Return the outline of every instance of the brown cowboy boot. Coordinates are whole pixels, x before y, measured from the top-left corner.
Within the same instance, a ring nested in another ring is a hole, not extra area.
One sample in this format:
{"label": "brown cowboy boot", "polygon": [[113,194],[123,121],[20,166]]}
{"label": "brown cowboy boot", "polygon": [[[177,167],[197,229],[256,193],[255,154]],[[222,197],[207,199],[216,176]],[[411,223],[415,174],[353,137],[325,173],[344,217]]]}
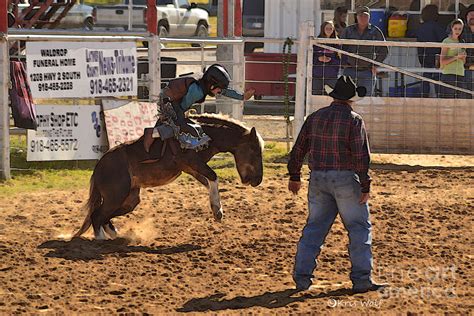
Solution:
{"label": "brown cowboy boot", "polygon": [[151,148],[149,149],[151,149],[149,153],[149,158],[142,161],[140,161],[140,163],[145,164],[155,163],[160,161],[164,156],[167,149],[169,147],[173,156],[176,156],[177,152],[179,148],[178,142],[170,139],[168,139],[159,144],[159,143]]}
{"label": "brown cowboy boot", "polygon": [[144,133],[144,138],[143,142],[144,148],[147,153],[149,153],[150,148],[152,145],[154,141],[153,134],[153,128],[145,128]]}

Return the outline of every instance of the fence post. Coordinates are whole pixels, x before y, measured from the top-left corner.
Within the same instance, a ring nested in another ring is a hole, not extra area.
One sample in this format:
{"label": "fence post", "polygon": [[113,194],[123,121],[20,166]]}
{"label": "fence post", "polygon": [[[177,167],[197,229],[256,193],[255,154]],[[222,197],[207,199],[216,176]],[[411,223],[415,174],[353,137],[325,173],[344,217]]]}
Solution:
{"label": "fence post", "polygon": [[149,102],[158,102],[161,89],[161,62],[160,60],[161,50],[159,38],[157,35],[153,35],[149,43],[148,55],[149,69],[149,79],[148,77],[149,85]]}
{"label": "fence post", "polygon": [[[233,58],[236,63],[233,68],[233,75],[234,87],[240,91],[244,91],[245,87],[245,68],[244,45],[243,40],[241,43],[233,45]],[[234,37],[242,37],[242,15],[241,0],[234,0],[233,7],[233,33]],[[243,115],[244,101],[233,102],[232,115],[233,118],[242,121],[243,119]]]}
{"label": "fence post", "polygon": [[0,83],[1,89],[0,94],[1,98],[0,103],[0,179],[7,180],[11,178],[10,169],[10,151],[9,128],[9,107],[8,103],[9,83],[9,65],[8,42],[5,34],[2,34],[0,40]]}
{"label": "fence post", "polygon": [[[154,0],[147,0],[147,14],[146,19],[147,25],[147,29],[150,34],[157,35],[157,29],[158,25],[157,20],[157,14],[156,1]],[[131,0],[130,3],[132,2]]]}
{"label": "fence post", "polygon": [[[234,60],[236,63],[233,68],[234,79],[233,77],[234,88],[243,92],[245,88],[245,68],[244,45],[243,40],[241,43],[233,45],[233,52]],[[232,116],[234,119],[242,121],[243,119],[243,115],[244,101],[233,101]]]}
{"label": "fence post", "polygon": [[[218,32],[218,37],[231,38],[235,37],[234,30],[234,8],[235,0],[219,0],[218,5]],[[216,62],[224,65],[229,73],[233,81],[232,85],[236,84],[234,70],[236,68],[226,64],[228,62],[234,60],[235,49],[233,44],[221,44],[223,43],[217,45],[216,56]],[[225,114],[234,116],[234,100],[217,95],[216,98],[216,111]]]}
{"label": "fence post", "polygon": [[305,91],[306,91],[305,87],[307,72],[307,56],[309,41],[309,37],[314,35],[314,25],[312,21],[306,21],[299,24],[298,41],[297,66],[295,96],[295,111],[293,129],[293,136],[295,141],[304,123],[305,111]]}

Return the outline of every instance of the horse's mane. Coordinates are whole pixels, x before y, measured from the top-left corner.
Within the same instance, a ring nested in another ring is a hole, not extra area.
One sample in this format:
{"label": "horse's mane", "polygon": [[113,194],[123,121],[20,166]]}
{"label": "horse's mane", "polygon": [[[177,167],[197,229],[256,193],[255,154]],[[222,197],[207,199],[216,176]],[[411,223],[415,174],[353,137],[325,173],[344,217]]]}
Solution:
{"label": "horse's mane", "polygon": [[204,125],[220,127],[226,127],[234,130],[238,130],[243,133],[251,131],[241,122],[234,119],[226,115],[220,114],[214,114],[206,113],[204,114],[196,114],[190,115],[190,118],[195,120]]}
{"label": "horse's mane", "polygon": [[[250,129],[241,122],[230,117],[222,114],[217,114],[206,113],[202,114],[193,114],[188,117],[195,120],[202,125],[205,125],[215,127],[221,127],[228,128],[243,134],[249,133]],[[264,143],[263,139],[257,131],[257,135],[260,145],[262,152],[264,148]]]}

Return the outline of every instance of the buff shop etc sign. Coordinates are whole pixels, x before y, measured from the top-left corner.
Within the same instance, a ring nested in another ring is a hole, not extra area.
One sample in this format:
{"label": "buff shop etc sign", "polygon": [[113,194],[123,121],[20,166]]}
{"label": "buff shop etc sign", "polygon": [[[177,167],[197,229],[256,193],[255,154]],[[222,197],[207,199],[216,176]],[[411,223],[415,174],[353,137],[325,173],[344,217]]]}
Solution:
{"label": "buff shop etc sign", "polygon": [[101,116],[101,106],[65,106],[37,105],[36,110],[37,131],[28,130],[27,137],[27,161],[79,160],[99,159],[108,149],[107,136],[104,122]]}
{"label": "buff shop etc sign", "polygon": [[136,44],[132,42],[110,42],[106,43],[86,42],[26,42],[27,72],[31,91],[34,98],[90,98],[108,96],[137,96],[137,57]]}

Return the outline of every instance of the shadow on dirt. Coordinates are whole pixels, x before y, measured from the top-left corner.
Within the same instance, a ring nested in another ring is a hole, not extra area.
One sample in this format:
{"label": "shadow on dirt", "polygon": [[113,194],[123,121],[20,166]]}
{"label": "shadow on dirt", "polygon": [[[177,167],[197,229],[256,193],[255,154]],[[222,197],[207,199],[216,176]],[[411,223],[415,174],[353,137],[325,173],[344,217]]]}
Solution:
{"label": "shadow on dirt", "polygon": [[303,293],[293,289],[288,289],[286,290],[273,292],[269,292],[256,296],[248,297],[240,296],[230,299],[222,299],[227,294],[219,293],[202,298],[198,298],[192,299],[187,302],[180,308],[175,310],[179,312],[194,312],[217,311],[232,309],[243,309],[253,307],[278,308],[297,302],[301,302],[312,299],[346,296],[352,295],[351,289],[340,289],[314,295],[309,293]]}
{"label": "shadow on dirt", "polygon": [[126,257],[133,253],[143,253],[161,255],[170,255],[185,252],[200,250],[203,247],[190,244],[185,244],[174,246],[159,246],[155,247],[136,245],[130,245],[130,240],[123,238],[118,238],[114,240],[96,241],[98,240],[89,240],[81,238],[74,238],[70,241],[58,240],[53,240],[47,241],[38,246],[39,249],[52,249],[44,256],[47,257],[61,258],[69,260],[87,261],[92,260],[99,260],[104,259],[104,255],[116,255],[120,257]]}

